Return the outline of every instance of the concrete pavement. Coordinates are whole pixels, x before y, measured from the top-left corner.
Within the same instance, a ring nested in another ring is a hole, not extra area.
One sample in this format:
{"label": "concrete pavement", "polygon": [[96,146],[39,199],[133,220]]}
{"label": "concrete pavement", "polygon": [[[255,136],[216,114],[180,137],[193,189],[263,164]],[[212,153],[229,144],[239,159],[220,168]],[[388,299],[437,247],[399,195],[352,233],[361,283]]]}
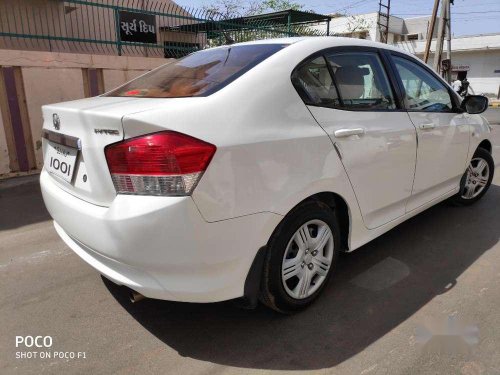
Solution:
{"label": "concrete pavement", "polygon": [[484,114],[484,117],[492,124],[500,125],[500,108],[494,108],[490,107]]}

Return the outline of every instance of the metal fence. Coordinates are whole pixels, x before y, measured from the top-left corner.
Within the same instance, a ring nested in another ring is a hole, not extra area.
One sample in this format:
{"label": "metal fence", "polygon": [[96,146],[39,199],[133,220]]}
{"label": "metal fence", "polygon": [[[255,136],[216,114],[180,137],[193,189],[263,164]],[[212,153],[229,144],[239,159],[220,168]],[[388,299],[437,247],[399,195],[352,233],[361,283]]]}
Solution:
{"label": "metal fence", "polygon": [[168,57],[180,57],[196,50],[218,45],[250,40],[301,35],[321,35],[326,33],[316,26],[322,21],[329,20],[329,17],[315,18],[305,12],[293,13],[297,21],[292,20],[291,13],[275,14],[271,17],[255,16],[226,19],[219,14],[199,9],[186,9],[168,0],[90,0],[0,0],[0,48],[47,51],[104,54]]}

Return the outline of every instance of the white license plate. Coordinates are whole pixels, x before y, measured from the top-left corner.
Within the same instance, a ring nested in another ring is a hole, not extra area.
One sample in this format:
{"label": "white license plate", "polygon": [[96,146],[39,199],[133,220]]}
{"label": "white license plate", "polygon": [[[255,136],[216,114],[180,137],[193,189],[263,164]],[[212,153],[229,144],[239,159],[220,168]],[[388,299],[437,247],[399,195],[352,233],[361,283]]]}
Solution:
{"label": "white license plate", "polygon": [[44,165],[48,172],[70,183],[72,179],[75,167],[78,150],[74,148],[48,141],[47,150]]}

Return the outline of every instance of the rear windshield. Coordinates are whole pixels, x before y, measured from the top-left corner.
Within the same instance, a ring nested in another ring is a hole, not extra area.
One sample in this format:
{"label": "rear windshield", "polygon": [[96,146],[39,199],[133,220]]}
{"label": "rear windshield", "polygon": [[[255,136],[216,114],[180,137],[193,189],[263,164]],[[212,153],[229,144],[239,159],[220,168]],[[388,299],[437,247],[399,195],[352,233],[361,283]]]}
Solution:
{"label": "rear windshield", "polygon": [[160,98],[167,98],[201,96],[209,95],[225,86],[273,54],[285,47],[287,44],[252,44],[209,49],[193,53],[179,60],[161,67],[110,92],[106,96]]}

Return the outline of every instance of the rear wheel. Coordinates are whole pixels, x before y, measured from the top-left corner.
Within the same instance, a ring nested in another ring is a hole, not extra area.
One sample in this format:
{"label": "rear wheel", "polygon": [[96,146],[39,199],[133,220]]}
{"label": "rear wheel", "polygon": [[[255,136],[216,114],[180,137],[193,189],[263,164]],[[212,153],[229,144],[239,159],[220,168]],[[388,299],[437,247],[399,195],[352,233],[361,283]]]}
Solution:
{"label": "rear wheel", "polygon": [[467,169],[462,178],[459,193],[452,198],[452,202],[458,205],[469,205],[474,203],[481,199],[490,187],[493,178],[494,170],[494,162],[490,153],[486,150],[482,148],[478,148],[475,153]]}
{"label": "rear wheel", "polygon": [[297,207],[286,217],[273,234],[268,244],[268,252],[266,258],[261,296],[261,301],[268,306],[280,312],[292,312],[303,308],[309,305],[318,297],[334,270],[340,245],[340,236],[338,222],[334,213],[328,205],[318,201],[309,201]]}

